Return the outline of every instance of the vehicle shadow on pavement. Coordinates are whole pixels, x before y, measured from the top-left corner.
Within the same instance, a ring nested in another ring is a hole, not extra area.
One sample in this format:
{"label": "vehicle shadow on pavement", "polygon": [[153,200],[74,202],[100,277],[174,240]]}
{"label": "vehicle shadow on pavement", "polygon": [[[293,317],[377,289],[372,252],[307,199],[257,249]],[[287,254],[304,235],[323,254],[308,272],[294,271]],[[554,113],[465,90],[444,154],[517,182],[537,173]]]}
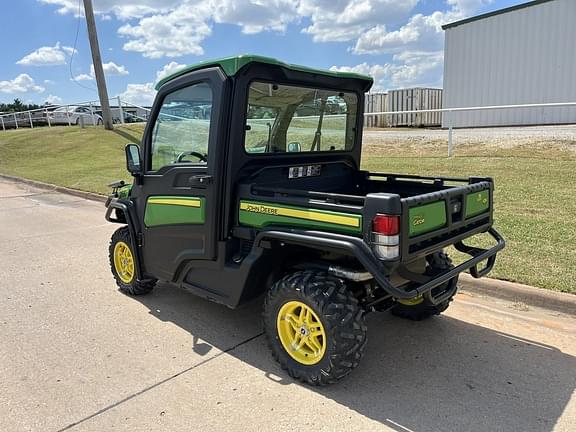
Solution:
{"label": "vehicle shadow on pavement", "polygon": [[[400,431],[509,431],[539,432],[552,431],[576,388],[576,358],[554,348],[458,320],[447,316],[437,317],[425,322],[409,322],[384,313],[368,315],[369,343],[360,367],[340,383],[326,387],[305,387],[388,427]],[[192,349],[197,353],[209,353],[213,346],[260,370],[278,385],[299,385],[280,369],[269,354],[264,336],[254,338],[260,331],[261,304],[256,302],[238,310],[232,310],[198,298],[181,290],[163,285],[151,295],[136,298],[157,318],[175,324],[192,335]],[[246,345],[230,346],[230,332],[239,335],[251,335]],[[171,313],[157,313],[161,310]]]}

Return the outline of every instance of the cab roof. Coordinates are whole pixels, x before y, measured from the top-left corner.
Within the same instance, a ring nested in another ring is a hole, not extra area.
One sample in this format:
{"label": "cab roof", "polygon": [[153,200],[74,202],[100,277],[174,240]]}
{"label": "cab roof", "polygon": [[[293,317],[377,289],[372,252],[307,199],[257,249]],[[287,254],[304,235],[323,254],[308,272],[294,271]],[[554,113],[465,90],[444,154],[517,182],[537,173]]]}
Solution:
{"label": "cab roof", "polygon": [[273,58],[255,55],[246,54],[205,61],[187,66],[168,76],[159,81],[155,87],[157,91],[166,83],[180,76],[193,71],[216,66],[220,67],[227,76],[234,76],[246,65],[252,63],[261,63],[270,65],[283,67],[291,70],[322,75],[339,78],[350,78],[373,82],[372,78],[368,76],[352,72],[343,72],[311,68],[299,65],[289,64]]}

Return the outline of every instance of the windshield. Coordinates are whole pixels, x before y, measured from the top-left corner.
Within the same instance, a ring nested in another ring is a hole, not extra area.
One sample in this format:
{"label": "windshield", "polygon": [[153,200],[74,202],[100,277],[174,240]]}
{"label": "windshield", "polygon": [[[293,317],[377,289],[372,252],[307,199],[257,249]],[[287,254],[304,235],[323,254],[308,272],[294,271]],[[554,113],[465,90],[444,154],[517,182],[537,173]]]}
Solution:
{"label": "windshield", "polygon": [[254,82],[250,85],[245,130],[245,150],[250,153],[307,152],[350,150],[354,144],[355,127],[357,111],[357,95],[353,93],[315,88],[259,82]]}

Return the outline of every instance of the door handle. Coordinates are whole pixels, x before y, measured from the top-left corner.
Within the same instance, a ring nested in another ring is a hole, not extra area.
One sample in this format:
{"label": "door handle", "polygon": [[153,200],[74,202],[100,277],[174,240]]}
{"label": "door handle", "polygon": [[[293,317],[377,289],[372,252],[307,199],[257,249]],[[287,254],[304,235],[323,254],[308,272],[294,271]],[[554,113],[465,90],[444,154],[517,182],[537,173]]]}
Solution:
{"label": "door handle", "polygon": [[204,187],[212,183],[213,179],[213,176],[209,175],[194,175],[190,177],[188,182],[189,186],[194,187]]}

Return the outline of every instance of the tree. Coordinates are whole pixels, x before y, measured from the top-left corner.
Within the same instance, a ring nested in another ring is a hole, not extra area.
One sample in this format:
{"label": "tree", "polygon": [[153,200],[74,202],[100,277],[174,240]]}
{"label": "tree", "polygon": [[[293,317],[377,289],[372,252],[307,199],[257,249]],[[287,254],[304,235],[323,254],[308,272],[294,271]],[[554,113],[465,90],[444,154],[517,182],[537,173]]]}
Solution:
{"label": "tree", "polygon": [[40,108],[40,106],[36,104],[24,104],[18,97],[11,103],[0,103],[0,112],[17,112],[21,111],[32,110]]}

